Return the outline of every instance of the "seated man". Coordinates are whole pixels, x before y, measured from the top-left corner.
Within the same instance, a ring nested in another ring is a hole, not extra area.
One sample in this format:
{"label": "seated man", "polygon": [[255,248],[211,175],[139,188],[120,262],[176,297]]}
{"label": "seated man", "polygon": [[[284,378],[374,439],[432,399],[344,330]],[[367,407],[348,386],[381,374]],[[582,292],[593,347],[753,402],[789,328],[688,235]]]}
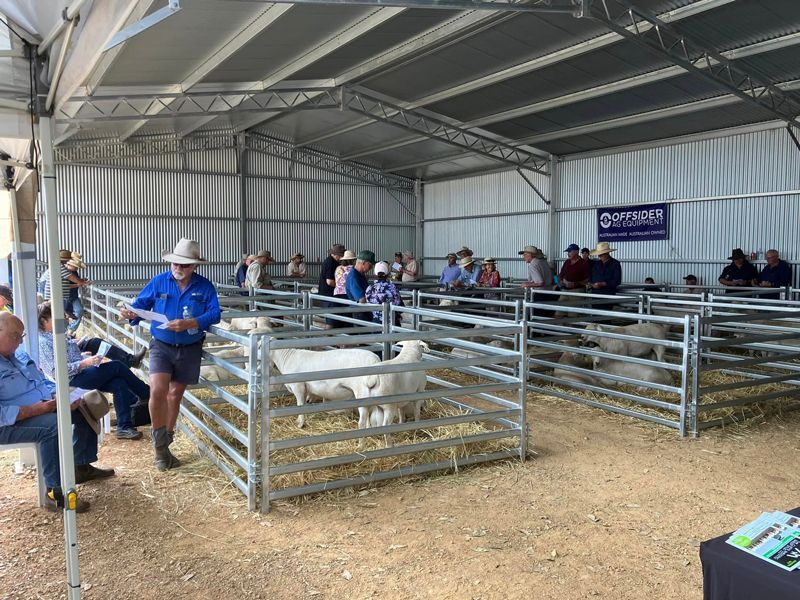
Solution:
{"label": "seated man", "polygon": [[[8,313],[0,313],[0,428],[0,444],[31,442],[37,443],[41,459],[40,467],[48,490],[47,509],[55,511],[63,504],[59,464],[55,384],[46,379],[26,353],[18,348],[24,336],[24,325],[18,318]],[[73,441],[76,483],[83,483],[95,479],[114,476],[114,469],[99,469],[90,463],[97,461],[97,434],[80,411],[74,410],[80,405],[78,401],[72,404]],[[84,513],[89,507],[89,503],[79,497],[75,511]]]}

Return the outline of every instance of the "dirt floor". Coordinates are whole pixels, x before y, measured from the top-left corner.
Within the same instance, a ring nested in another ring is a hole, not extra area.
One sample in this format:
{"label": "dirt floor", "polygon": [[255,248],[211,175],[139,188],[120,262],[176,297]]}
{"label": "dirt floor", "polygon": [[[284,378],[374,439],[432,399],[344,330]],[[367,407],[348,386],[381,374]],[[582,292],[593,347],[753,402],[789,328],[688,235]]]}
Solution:
{"label": "dirt floor", "polygon": [[[174,472],[160,474],[151,467],[149,443],[109,439],[101,450],[100,465],[117,467],[116,478],[81,486],[93,509],[78,518],[83,597],[92,599],[377,598],[527,599],[574,598],[645,599],[702,598],[702,583],[698,549],[700,541],[730,531],[764,511],[800,506],[800,474],[793,459],[800,458],[800,413],[764,418],[746,425],[706,432],[699,440],[680,440],[673,431],[553,399],[539,398],[528,404],[535,456],[526,463],[503,463],[473,468],[457,474],[387,484],[376,489],[318,496],[301,503],[277,503],[267,516],[247,513],[243,497],[224,487],[202,460],[184,451],[178,455],[189,464]],[[65,598],[65,573],[61,516],[36,508],[34,475],[13,476],[12,456],[0,454],[0,599]],[[780,448],[780,465],[773,459]]]}

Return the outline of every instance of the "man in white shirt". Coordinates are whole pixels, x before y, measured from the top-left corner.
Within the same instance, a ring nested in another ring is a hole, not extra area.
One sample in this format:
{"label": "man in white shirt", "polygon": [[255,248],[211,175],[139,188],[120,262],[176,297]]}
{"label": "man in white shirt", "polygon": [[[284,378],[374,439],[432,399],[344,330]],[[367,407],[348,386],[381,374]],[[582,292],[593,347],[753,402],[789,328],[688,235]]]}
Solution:
{"label": "man in white shirt", "polygon": [[402,282],[409,282],[416,281],[418,277],[418,266],[417,261],[414,260],[413,253],[409,250],[405,250],[402,254],[403,260],[403,264],[400,270]]}

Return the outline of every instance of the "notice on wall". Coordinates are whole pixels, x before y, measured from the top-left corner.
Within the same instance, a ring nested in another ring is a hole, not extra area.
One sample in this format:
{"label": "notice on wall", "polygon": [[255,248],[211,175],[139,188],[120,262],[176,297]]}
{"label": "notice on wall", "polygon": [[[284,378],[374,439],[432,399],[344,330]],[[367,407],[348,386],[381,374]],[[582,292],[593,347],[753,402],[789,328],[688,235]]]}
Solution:
{"label": "notice on wall", "polygon": [[669,239],[669,228],[668,207],[665,203],[618,207],[612,207],[597,209],[597,222],[598,240],[608,242],[658,240]]}

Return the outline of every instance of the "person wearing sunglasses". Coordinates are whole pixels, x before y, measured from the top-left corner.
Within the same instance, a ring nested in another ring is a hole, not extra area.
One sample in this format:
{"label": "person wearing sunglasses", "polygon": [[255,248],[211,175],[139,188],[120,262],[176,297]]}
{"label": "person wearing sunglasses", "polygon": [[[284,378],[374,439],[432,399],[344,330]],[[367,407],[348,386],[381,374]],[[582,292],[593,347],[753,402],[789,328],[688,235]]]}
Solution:
{"label": "person wearing sunglasses", "polygon": [[[151,437],[153,442],[156,468],[162,471],[180,466],[178,459],[170,452],[169,447],[173,440],[182,397],[187,386],[198,382],[205,332],[222,318],[216,291],[211,281],[195,272],[197,265],[208,263],[201,255],[198,241],[182,238],[173,251],[162,253],[162,259],[170,263],[170,269],[153,278],[145,287],[132,304],[131,308],[149,310],[167,316],[166,324],[151,322],[150,362],[149,366],[151,391],[149,404],[152,423]],[[122,308],[120,314],[135,324],[140,320],[132,310]]]}

